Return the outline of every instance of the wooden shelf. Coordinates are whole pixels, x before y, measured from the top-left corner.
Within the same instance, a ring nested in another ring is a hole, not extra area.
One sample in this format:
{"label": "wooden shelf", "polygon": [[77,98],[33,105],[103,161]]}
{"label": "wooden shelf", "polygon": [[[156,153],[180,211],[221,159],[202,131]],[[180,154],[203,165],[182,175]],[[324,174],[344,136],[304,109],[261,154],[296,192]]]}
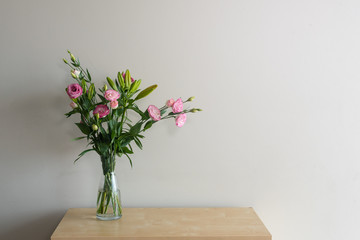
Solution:
{"label": "wooden shelf", "polygon": [[74,208],[68,210],[51,237],[51,240],[83,240],[87,239],[94,240],[159,240],[171,239],[176,240],[224,240],[271,240],[271,235],[252,208],[124,208],[122,219],[111,221],[101,221],[96,219],[96,210],[93,208]]}

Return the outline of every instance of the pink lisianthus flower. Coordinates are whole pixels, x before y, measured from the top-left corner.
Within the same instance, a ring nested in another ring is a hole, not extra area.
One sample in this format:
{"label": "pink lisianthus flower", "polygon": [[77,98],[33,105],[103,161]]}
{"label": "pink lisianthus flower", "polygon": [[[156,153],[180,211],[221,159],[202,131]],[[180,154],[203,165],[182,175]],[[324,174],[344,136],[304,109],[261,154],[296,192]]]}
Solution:
{"label": "pink lisianthus flower", "polygon": [[75,84],[70,84],[67,88],[67,93],[71,99],[75,99],[81,96],[83,92],[83,90],[81,86],[77,83],[73,83]]}
{"label": "pink lisianthus flower", "polygon": [[161,115],[160,111],[156,106],[152,105],[150,105],[147,110],[148,110],[149,115],[154,121],[158,121],[161,120]]}
{"label": "pink lisianthus flower", "polygon": [[[125,81],[126,74],[124,72],[122,75]],[[134,82],[135,81],[131,76],[131,82]]]}
{"label": "pink lisianthus flower", "polygon": [[175,118],[175,122],[176,126],[181,127],[185,124],[187,117],[187,115],[183,113],[184,114],[180,114]]}
{"label": "pink lisianthus flower", "polygon": [[108,115],[110,111],[108,107],[105,105],[97,105],[93,112],[94,115],[98,113],[100,118],[102,118]]}
{"label": "pink lisianthus flower", "polygon": [[110,102],[110,106],[112,109],[116,109],[118,106],[118,101],[116,100],[114,100]]}
{"label": "pink lisianthus flower", "polygon": [[166,106],[168,107],[172,107],[174,103],[175,102],[173,98],[170,98],[170,99],[166,101]]}
{"label": "pink lisianthus flower", "polygon": [[109,90],[105,91],[104,97],[108,100],[111,101],[117,100],[120,96],[120,93],[116,91],[111,89],[112,90]]}
{"label": "pink lisianthus flower", "polygon": [[173,113],[178,113],[182,111],[183,111],[183,103],[181,98],[177,99],[173,104],[172,107]]}

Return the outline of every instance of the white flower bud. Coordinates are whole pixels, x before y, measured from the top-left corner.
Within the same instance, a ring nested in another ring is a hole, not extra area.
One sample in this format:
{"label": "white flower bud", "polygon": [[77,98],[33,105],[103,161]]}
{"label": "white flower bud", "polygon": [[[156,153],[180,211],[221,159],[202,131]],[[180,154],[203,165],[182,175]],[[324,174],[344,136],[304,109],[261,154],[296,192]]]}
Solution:
{"label": "white flower bud", "polygon": [[78,106],[75,102],[71,102],[70,105],[73,109],[77,108]]}
{"label": "white flower bud", "polygon": [[77,79],[79,77],[80,73],[80,71],[75,69],[71,71],[71,75],[75,78]]}

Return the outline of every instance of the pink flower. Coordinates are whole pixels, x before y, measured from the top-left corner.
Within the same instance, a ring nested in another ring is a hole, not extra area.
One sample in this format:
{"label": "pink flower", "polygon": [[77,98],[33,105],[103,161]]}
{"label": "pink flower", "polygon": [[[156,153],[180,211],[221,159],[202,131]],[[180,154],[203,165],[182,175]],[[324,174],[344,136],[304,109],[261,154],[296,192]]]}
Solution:
{"label": "pink flower", "polygon": [[181,98],[177,99],[173,104],[172,107],[173,113],[178,113],[182,111],[183,111],[183,103]]}
{"label": "pink flower", "polygon": [[71,99],[75,99],[82,95],[83,91],[82,87],[77,83],[73,83],[75,84],[70,84],[67,88],[67,93]]}
{"label": "pink flower", "polygon": [[71,108],[75,109],[76,108],[79,106],[74,102],[71,102],[70,104]]}
{"label": "pink flower", "polygon": [[161,115],[160,111],[156,106],[152,105],[150,105],[147,110],[148,110],[149,115],[154,121],[158,121],[161,120]]}
{"label": "pink flower", "polygon": [[175,102],[173,98],[172,98],[168,100],[167,99],[166,106],[168,107],[172,107],[174,103]]}
{"label": "pink flower", "polygon": [[93,114],[94,114],[98,113],[100,118],[102,118],[108,115],[110,111],[108,107],[105,105],[97,105],[93,112]]}
{"label": "pink flower", "polygon": [[[122,75],[125,81],[126,74],[124,72]],[[134,82],[134,80],[131,76],[131,82]]]}
{"label": "pink flower", "polygon": [[112,109],[116,109],[118,106],[118,101],[116,100],[114,100],[110,102],[110,106]]}
{"label": "pink flower", "polygon": [[180,114],[175,118],[175,122],[176,126],[181,127],[185,124],[187,118],[186,114]]}
{"label": "pink flower", "polygon": [[105,92],[104,96],[107,100],[112,101],[116,100],[120,97],[120,93],[114,90],[108,90],[106,91]]}

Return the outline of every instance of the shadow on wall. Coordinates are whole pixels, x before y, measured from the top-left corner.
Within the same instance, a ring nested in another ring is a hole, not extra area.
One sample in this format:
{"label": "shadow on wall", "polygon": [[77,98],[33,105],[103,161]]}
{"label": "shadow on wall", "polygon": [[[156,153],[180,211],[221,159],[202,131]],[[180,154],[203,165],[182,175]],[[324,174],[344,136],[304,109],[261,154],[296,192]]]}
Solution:
{"label": "shadow on wall", "polygon": [[[0,233],[0,239],[7,240],[21,240],[25,239],[30,240],[49,240],[52,234],[61,220],[65,213],[65,211],[59,211],[51,213],[41,216],[34,216],[32,220],[27,222],[23,222],[18,224],[14,228],[4,231]],[[27,215],[26,218],[31,219]]]}

